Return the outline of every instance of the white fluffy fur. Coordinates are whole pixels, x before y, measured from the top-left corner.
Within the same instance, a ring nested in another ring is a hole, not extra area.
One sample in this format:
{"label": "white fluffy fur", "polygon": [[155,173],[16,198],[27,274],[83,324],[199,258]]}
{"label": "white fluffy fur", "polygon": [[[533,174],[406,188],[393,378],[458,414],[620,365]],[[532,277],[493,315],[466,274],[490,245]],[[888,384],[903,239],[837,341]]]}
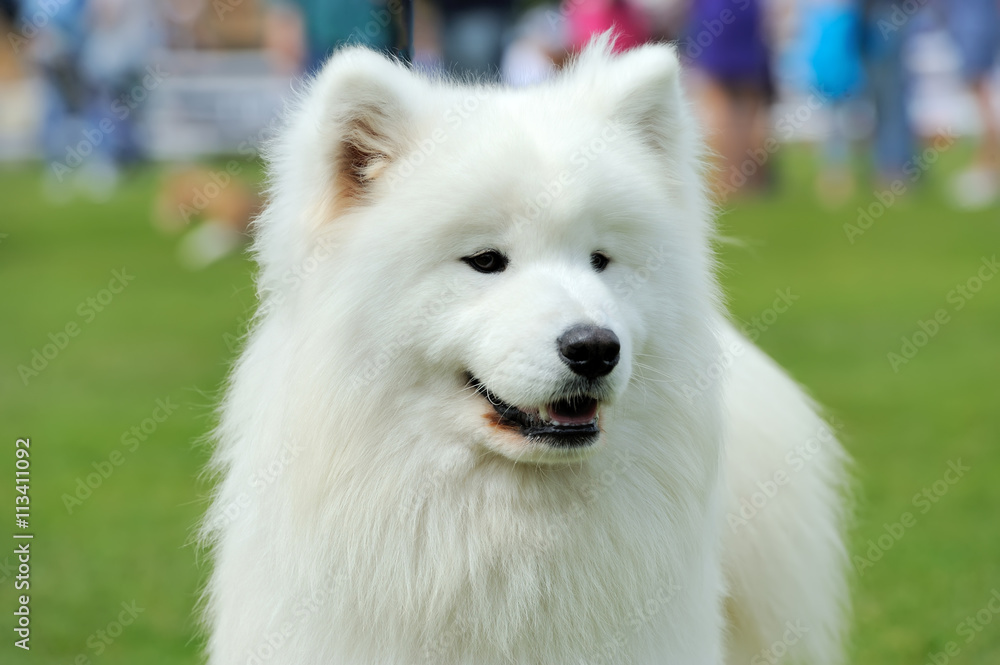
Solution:
{"label": "white fluffy fur", "polygon": [[[430,81],[372,52],[353,48],[337,54],[305,91],[272,153],[270,201],[257,226],[261,308],[223,405],[214,468],[223,476],[204,530],[216,563],[207,593],[210,664],[480,665],[613,663],[695,665],[779,662],[838,663],[846,602],[842,534],[843,453],[799,388],[725,321],[714,282],[710,206],[701,180],[700,140],[680,92],[678,60],[670,47],[648,46],[614,57],[602,40],[552,83],[519,91]],[[548,449],[492,427],[485,400],[463,387],[469,370],[509,403],[532,405],[550,400],[569,373],[555,355],[555,340],[568,325],[599,321],[622,339],[622,361],[609,378],[600,443],[582,453]],[[788,469],[794,449],[819,436],[823,442],[745,525],[733,521],[741,506],[778,469]],[[458,259],[487,247],[502,249],[512,262],[503,274],[479,275]],[[588,262],[597,248],[613,259],[599,275]]]}

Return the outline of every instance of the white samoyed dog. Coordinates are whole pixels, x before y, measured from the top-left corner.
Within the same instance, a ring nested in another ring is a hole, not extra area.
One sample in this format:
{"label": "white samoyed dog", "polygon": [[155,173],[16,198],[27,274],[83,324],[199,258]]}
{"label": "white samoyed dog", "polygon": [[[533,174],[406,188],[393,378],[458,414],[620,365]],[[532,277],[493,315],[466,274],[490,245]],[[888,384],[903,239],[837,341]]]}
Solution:
{"label": "white samoyed dog", "polygon": [[841,659],[847,600],[844,534],[846,456],[799,386],[727,322],[714,275],[712,209],[703,179],[702,142],[682,95],[677,55],[669,45],[650,45],[614,56],[605,36],[555,79],[537,87],[513,90],[428,79],[369,50],[344,49],[309,83],[270,154],[270,197],[257,223],[260,308],[222,406],[214,468],[222,477],[204,529],[215,563],[206,594],[210,665],[570,665],[612,663],[651,665],[834,664]]}

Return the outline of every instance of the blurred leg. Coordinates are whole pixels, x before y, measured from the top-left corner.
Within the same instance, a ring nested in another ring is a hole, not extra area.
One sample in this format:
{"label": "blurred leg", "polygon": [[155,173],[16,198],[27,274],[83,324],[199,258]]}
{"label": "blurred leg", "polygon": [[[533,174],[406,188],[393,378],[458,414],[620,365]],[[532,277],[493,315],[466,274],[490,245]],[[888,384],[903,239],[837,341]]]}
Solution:
{"label": "blurred leg", "polygon": [[822,146],[822,167],[816,183],[817,197],[827,208],[836,208],[844,204],[853,196],[855,185],[850,166],[850,139],[845,130],[846,116],[849,110],[846,103],[842,100],[832,103],[829,108],[830,116],[830,128]]}
{"label": "blurred leg", "polygon": [[961,71],[975,100],[982,129],[975,156],[968,168],[954,177],[951,184],[953,201],[960,207],[971,209],[985,207],[995,202],[1000,194],[1000,156],[998,152],[998,132],[996,115],[991,103],[989,80],[997,59],[997,52],[1000,47],[1000,11],[994,0],[965,0],[948,4],[948,17],[953,38],[961,59]]}
{"label": "blurred leg", "polygon": [[734,152],[733,142],[735,118],[734,105],[731,92],[720,82],[710,77],[705,77],[698,94],[699,109],[714,170],[712,181],[712,189],[721,198],[726,198],[736,186],[732,181],[733,175],[730,169],[732,156]]}
{"label": "blurred leg", "polygon": [[759,191],[768,189],[770,184],[771,165],[769,161],[769,156],[764,146],[770,133],[770,107],[765,92],[754,86],[744,86],[740,92],[740,103],[741,115],[737,136],[741,141],[734,161],[738,169],[746,164],[752,172],[748,177],[748,186]]}
{"label": "blurred leg", "polygon": [[879,177],[884,180],[889,181],[902,177],[905,163],[912,157],[914,139],[907,108],[907,88],[901,50],[893,49],[871,67],[871,85],[877,116],[875,139],[875,162]]}
{"label": "blurred leg", "polygon": [[982,77],[974,83],[972,87],[982,124],[983,131],[975,163],[977,167],[996,171],[1000,170],[1000,128],[996,111],[993,106],[991,95],[991,87],[988,77]]}

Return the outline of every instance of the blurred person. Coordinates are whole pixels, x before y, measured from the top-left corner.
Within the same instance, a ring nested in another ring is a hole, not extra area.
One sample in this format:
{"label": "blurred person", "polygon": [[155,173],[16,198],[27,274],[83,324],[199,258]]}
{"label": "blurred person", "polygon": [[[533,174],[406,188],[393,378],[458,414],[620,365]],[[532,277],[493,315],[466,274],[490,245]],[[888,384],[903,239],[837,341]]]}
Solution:
{"label": "blurred person", "polygon": [[995,67],[1000,46],[1000,5],[997,0],[950,0],[942,3],[948,25],[961,59],[961,73],[975,99],[982,130],[976,154],[971,165],[951,182],[953,198],[958,205],[965,208],[980,208],[994,203],[1000,194],[1000,122],[992,103],[990,79]]}
{"label": "blurred person", "polygon": [[874,162],[877,178],[881,185],[907,179],[905,170],[915,151],[915,133],[908,109],[912,82],[904,61],[904,49],[914,27],[913,14],[904,13],[894,0],[864,0],[862,4],[863,19],[862,48],[868,82],[867,89],[875,108],[876,121],[873,140]]}
{"label": "blurred person", "polygon": [[198,31],[198,24],[208,4],[208,0],[166,0],[159,5],[164,22],[165,41],[170,48],[187,50],[196,48],[199,44]]}
{"label": "blurred person", "polygon": [[95,200],[106,200],[115,189],[121,166],[140,157],[141,151],[135,132],[136,115],[158,78],[147,71],[151,52],[157,43],[156,16],[151,0],[70,0],[52,5],[38,0],[29,0],[25,7],[25,15],[51,15],[47,23],[40,27],[31,44],[31,54],[41,73],[45,107],[43,119],[42,150],[49,167],[45,177],[46,193],[55,200],[65,200],[70,180]]}
{"label": "blurred person", "polygon": [[521,18],[513,29],[513,39],[504,52],[502,62],[502,72],[504,83],[515,86],[531,85],[550,78],[564,62],[569,52],[569,45],[566,23],[554,6],[541,6],[528,11]]}
{"label": "blurred person", "polygon": [[390,52],[400,29],[410,29],[394,25],[392,9],[401,5],[401,0],[270,0],[270,6],[265,22],[265,43],[279,71],[290,73],[315,73],[336,48],[349,44],[359,45]]}
{"label": "blurred person", "polygon": [[628,50],[647,42],[652,36],[651,21],[643,7],[636,2],[627,0],[574,0],[565,13],[570,45],[572,51],[580,51],[590,42],[593,36],[611,29],[615,34],[614,51],[619,52]]}
{"label": "blurred person", "polygon": [[682,52],[699,75],[697,96],[710,149],[721,161],[715,175],[714,189],[721,198],[728,198],[746,186],[756,190],[764,189],[770,185],[770,169],[767,161],[748,159],[749,155],[768,154],[764,148],[769,132],[769,110],[774,94],[769,50],[765,38],[765,15],[762,0],[692,0],[691,8]]}
{"label": "blurred person", "polygon": [[513,21],[513,0],[438,0],[437,4],[440,14],[441,26],[440,30],[443,64],[446,70],[455,75],[491,79],[497,79],[500,74],[506,34]]}
{"label": "blurred person", "polygon": [[824,101],[829,111],[829,128],[822,147],[823,162],[816,184],[817,194],[821,202],[830,207],[840,206],[854,195],[855,184],[850,162],[853,118],[854,100],[861,91],[864,81],[864,69],[861,57],[861,8],[858,0],[801,0],[798,46],[791,52],[791,58],[802,64],[802,83]]}
{"label": "blurred person", "polygon": [[651,40],[660,41],[676,41],[682,38],[686,27],[689,0],[631,0],[632,4],[641,11],[645,18],[646,25],[651,33]]}
{"label": "blurred person", "polygon": [[416,0],[413,4],[413,51],[412,58],[414,67],[419,70],[433,72],[441,71],[442,65],[440,26],[440,19],[436,8],[430,0]]}
{"label": "blurred person", "polygon": [[[570,54],[584,49],[595,36],[610,30],[614,35],[613,51],[621,52],[643,44],[662,31],[660,23],[654,24],[654,19],[662,19],[666,11],[658,11],[635,0],[575,0],[574,2],[556,6],[544,5],[527,12],[514,29],[514,39],[505,52],[503,68],[504,80],[515,85],[524,85],[548,78],[565,63]],[[671,7],[677,3],[669,2]]]}
{"label": "blurred person", "polygon": [[303,14],[303,10],[294,0],[272,0],[264,17],[264,46],[272,66],[276,72],[290,76],[318,69],[326,55],[327,49],[331,50],[339,43],[336,36],[330,44],[325,38],[312,35],[313,43],[307,47]]}
{"label": "blurred person", "polygon": [[142,145],[137,132],[137,125],[147,98],[165,75],[153,67],[154,53],[163,43],[163,28],[154,0],[88,0],[88,28],[81,54],[81,71],[86,80],[89,100],[88,124],[106,134],[95,147],[93,157],[85,167],[93,187],[106,197],[113,190],[121,169],[144,157]]}
{"label": "blurred person", "polygon": [[37,12],[50,17],[46,23],[39,27],[30,44],[29,57],[38,69],[43,101],[41,141],[42,154],[49,167],[45,172],[44,185],[47,197],[58,202],[64,200],[68,191],[64,184],[65,174],[58,168],[67,157],[68,148],[77,143],[84,128],[84,118],[87,107],[87,93],[80,63],[86,36],[86,0],[71,0],[42,8],[43,0],[26,0],[22,8],[24,16],[34,16]]}

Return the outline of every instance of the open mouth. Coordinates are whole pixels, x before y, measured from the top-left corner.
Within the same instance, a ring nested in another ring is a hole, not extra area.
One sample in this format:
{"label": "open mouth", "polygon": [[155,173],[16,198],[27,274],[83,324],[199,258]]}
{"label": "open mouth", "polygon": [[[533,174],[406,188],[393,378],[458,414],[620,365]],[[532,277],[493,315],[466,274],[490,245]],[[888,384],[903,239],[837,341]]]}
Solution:
{"label": "open mouth", "polygon": [[537,408],[520,408],[505,402],[492,393],[477,379],[470,376],[469,385],[488,400],[496,412],[496,424],[501,427],[516,428],[520,434],[528,438],[541,440],[550,445],[562,447],[577,447],[589,445],[596,441],[600,433],[598,422],[598,409],[599,403],[596,398],[584,396],[558,400]]}

